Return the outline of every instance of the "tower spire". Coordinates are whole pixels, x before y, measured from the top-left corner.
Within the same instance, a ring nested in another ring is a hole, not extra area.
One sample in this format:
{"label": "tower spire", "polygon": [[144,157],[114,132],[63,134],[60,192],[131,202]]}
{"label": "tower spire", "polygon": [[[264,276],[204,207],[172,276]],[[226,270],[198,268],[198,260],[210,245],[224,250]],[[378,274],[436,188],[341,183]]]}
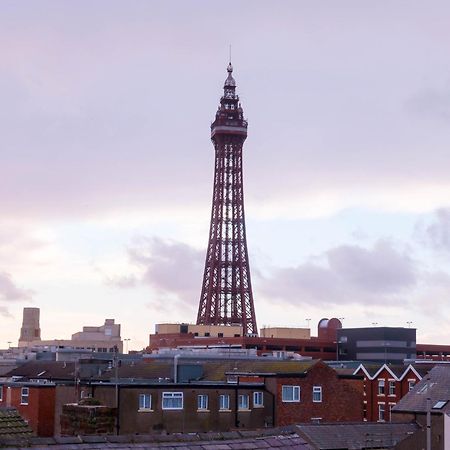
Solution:
{"label": "tower spire", "polygon": [[215,151],[215,168],[211,220],[208,244],[202,288],[197,319],[197,324],[214,325],[242,325],[244,335],[257,335],[257,329],[250,275],[246,235],[244,209],[242,160],[243,144],[247,136],[247,122],[244,118],[243,113],[236,90],[236,82],[232,75],[233,71],[230,54],[230,61],[227,68],[228,75],[224,84],[224,92],[214,121],[211,126],[211,137]]}

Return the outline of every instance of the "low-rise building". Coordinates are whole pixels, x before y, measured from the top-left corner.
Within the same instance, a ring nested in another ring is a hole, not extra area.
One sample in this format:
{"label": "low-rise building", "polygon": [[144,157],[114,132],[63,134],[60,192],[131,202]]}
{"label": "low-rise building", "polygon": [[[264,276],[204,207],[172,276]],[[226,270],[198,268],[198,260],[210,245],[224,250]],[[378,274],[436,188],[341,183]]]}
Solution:
{"label": "low-rise building", "polygon": [[434,450],[444,450],[450,447],[449,437],[450,435],[450,365],[446,364],[438,364],[430,370],[428,374],[419,381],[408,394],[404,396],[392,410],[392,421],[414,421],[421,425],[423,429],[416,442],[407,449],[409,450],[416,450],[425,448],[426,444],[427,416],[429,414],[431,447]]}
{"label": "low-rise building", "polygon": [[372,422],[386,422],[391,420],[391,410],[413,387],[430,369],[430,366],[422,364],[412,365],[395,365],[366,363],[362,363],[354,372],[355,375],[360,375],[364,377],[364,420]]}
{"label": "low-rise building", "polygon": [[[183,358],[176,354],[173,358],[148,359],[140,362],[124,361],[113,366],[97,361],[78,362],[57,362],[35,361],[27,363],[9,373],[8,381],[1,388],[9,393],[6,403],[19,408],[39,435],[48,435],[53,427],[53,434],[59,434],[60,415],[64,404],[76,402],[82,398],[93,397],[105,406],[118,409],[117,432],[122,433],[136,433],[226,431],[238,428],[251,429],[305,422],[361,421],[363,413],[363,376],[349,374],[341,375],[321,361],[305,360],[284,360],[263,357],[206,359],[196,358]],[[41,418],[50,411],[53,415],[53,420]],[[43,419],[48,425],[44,430],[41,426]],[[28,395],[27,403],[21,401],[24,395]],[[52,392],[44,400],[44,391]]]}

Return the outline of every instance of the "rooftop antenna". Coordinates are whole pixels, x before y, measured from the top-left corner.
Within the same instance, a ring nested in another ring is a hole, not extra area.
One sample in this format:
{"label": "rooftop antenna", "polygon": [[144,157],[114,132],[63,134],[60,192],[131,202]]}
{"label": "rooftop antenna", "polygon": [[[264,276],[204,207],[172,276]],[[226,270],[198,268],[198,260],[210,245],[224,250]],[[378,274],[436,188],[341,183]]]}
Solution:
{"label": "rooftop antenna", "polygon": [[231,49],[232,47],[230,43],[229,48],[229,62],[231,65]]}

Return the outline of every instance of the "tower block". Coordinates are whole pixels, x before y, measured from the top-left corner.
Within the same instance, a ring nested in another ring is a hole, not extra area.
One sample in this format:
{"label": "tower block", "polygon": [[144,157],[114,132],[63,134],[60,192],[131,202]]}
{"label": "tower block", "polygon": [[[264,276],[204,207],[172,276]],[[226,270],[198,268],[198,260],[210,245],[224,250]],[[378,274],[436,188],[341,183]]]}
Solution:
{"label": "tower block", "polygon": [[246,237],[244,205],[242,157],[243,144],[247,136],[247,122],[244,118],[242,109],[236,90],[236,83],[232,75],[233,68],[230,62],[227,69],[228,75],[225,81],[223,95],[214,121],[211,126],[211,137],[215,152],[215,166],[211,220],[203,282],[197,320],[197,324],[210,325],[242,325],[244,336],[257,335],[257,328],[250,274]]}

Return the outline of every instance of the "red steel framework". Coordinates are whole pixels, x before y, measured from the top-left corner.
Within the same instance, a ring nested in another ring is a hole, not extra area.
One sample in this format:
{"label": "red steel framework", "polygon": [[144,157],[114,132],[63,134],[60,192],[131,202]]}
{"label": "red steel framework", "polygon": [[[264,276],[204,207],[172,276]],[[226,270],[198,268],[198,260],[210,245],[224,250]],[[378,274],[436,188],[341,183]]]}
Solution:
{"label": "red steel framework", "polygon": [[233,68],[230,62],[227,69],[228,75],[224,85],[224,92],[214,121],[211,126],[211,137],[215,150],[215,168],[212,207],[210,230],[202,288],[197,320],[197,324],[210,325],[242,325],[244,336],[257,336],[257,328],[251,283],[245,228],[242,162],[243,144],[247,136],[247,122],[244,118],[243,113],[236,90],[236,83],[232,75]]}

